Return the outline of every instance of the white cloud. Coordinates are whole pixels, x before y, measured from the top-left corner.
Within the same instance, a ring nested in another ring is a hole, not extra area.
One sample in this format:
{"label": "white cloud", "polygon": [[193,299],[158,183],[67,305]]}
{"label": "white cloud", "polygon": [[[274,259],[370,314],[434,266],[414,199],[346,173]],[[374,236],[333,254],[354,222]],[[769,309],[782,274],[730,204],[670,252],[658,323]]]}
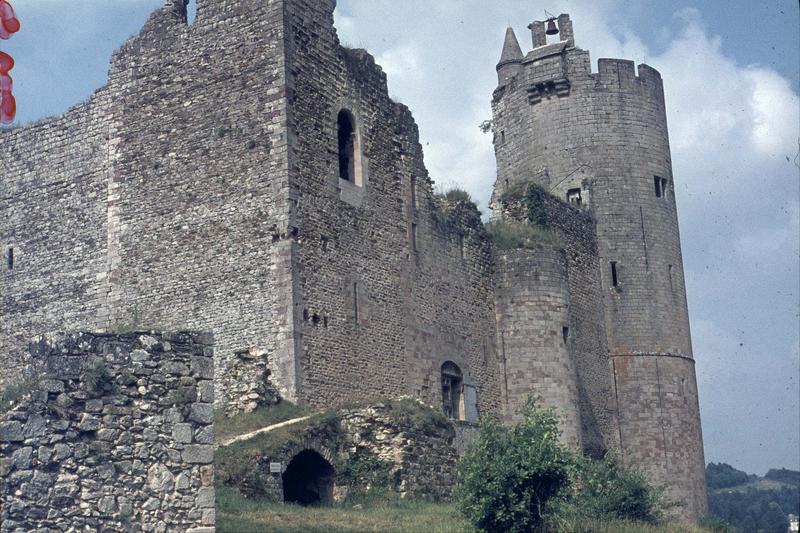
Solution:
{"label": "white cloud", "polygon": [[[683,9],[646,37],[628,21],[647,16],[648,2],[612,0],[555,0],[550,11],[571,13],[578,45],[591,51],[594,65],[599,57],[620,57],[650,64],[661,72],[664,80],[696,356],[708,458],[733,462],[752,471],[766,470],[773,457],[796,457],[797,438],[760,440],[742,428],[755,427],[760,435],[776,435],[796,427],[798,386],[797,349],[786,347],[786,339],[797,339],[797,295],[792,293],[798,274],[798,183],[795,163],[800,124],[797,95],[787,80],[767,67],[740,63],[726,49],[726,42],[709,32],[698,9]],[[459,184],[485,205],[493,186],[495,161],[490,136],[481,135],[476,126],[491,115],[489,103],[496,81],[493,68],[499,57],[505,23],[513,22],[524,51],[530,50],[530,33],[518,22],[532,19],[530,3],[516,0],[488,4],[474,0],[465,0],[460,6],[442,2],[434,14],[424,11],[422,0],[407,0],[401,9],[385,0],[368,3],[342,0],[354,16],[347,34],[362,35],[389,75],[390,92],[412,108],[420,128],[428,168],[437,184]],[[387,22],[386,13],[393,13],[403,25]]]}

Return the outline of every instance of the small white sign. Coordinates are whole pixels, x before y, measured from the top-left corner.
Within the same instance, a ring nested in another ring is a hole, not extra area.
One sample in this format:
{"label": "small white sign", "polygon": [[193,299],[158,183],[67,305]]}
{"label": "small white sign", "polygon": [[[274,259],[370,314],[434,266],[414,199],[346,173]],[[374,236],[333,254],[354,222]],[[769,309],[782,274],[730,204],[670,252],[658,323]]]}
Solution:
{"label": "small white sign", "polygon": [[271,473],[281,473],[282,471],[282,463],[276,462],[271,462],[269,466],[270,472]]}

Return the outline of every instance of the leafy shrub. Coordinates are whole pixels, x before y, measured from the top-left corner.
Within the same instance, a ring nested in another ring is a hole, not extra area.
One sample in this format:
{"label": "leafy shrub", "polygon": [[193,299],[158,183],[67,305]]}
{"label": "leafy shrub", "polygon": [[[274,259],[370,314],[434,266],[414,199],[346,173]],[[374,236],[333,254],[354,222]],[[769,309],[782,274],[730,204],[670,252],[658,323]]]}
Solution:
{"label": "leafy shrub", "polygon": [[530,184],[527,189],[525,199],[527,210],[527,218],[529,223],[540,226],[546,226],[548,221],[547,218],[547,214],[544,205],[544,193],[540,188],[532,184]]}
{"label": "leafy shrub", "polygon": [[614,454],[608,454],[603,460],[597,461],[586,458],[577,458],[573,472],[575,489],[565,499],[565,504],[560,507],[562,514],[571,515],[579,519],[626,520],[654,524],[660,522],[663,506],[660,492],[653,488],[641,473],[625,468]]}
{"label": "leafy shrub", "polygon": [[386,498],[387,493],[397,486],[398,481],[392,474],[393,467],[391,463],[362,450],[358,450],[346,461],[336,469],[337,473],[337,485],[349,487],[347,498],[350,503],[362,503],[370,501],[376,498]]}
{"label": "leafy shrub", "polygon": [[19,401],[33,390],[33,384],[28,380],[13,384],[0,391],[0,414],[5,413],[14,408]]}
{"label": "leafy shrub", "polygon": [[494,420],[487,420],[481,426],[474,445],[458,463],[458,481],[455,493],[459,508],[469,521],[480,531],[498,531],[519,532],[530,531],[541,527],[547,504],[569,484],[570,453],[559,445],[558,419],[553,411],[540,409],[533,402],[529,402],[524,413],[524,421],[516,426],[505,426]]}
{"label": "leafy shrub", "polygon": [[87,390],[91,394],[96,395],[100,395],[108,393],[113,394],[116,390],[114,379],[105,364],[101,361],[95,361],[84,372],[83,380]]}
{"label": "leafy shrub", "polygon": [[444,195],[447,200],[453,203],[460,202],[464,202],[475,203],[468,192],[458,187],[455,187],[448,190]]}
{"label": "leafy shrub", "polygon": [[404,425],[410,425],[415,428],[426,434],[446,432],[452,431],[452,425],[446,416],[439,410],[434,409],[413,398],[404,397],[399,399],[389,400],[385,402],[390,408],[388,413],[391,418]]}
{"label": "leafy shrub", "polygon": [[486,228],[496,249],[503,250],[525,248],[533,248],[538,244],[544,243],[562,248],[563,244],[559,237],[552,231],[540,226],[535,226],[521,222],[503,220],[487,223]]}

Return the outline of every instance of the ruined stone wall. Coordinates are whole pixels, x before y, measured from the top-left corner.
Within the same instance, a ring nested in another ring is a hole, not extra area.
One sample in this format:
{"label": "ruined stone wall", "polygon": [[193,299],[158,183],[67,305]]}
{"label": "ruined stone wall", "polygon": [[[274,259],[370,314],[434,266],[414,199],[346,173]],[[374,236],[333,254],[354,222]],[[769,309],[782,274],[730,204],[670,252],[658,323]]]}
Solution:
{"label": "ruined stone wall", "polygon": [[581,429],[575,364],[570,348],[570,301],[566,253],[560,248],[547,245],[539,245],[532,249],[497,250],[495,261],[495,290],[498,337],[505,373],[507,419],[514,423],[522,422],[525,406],[530,395],[542,406],[553,407],[559,417],[563,443],[579,448],[581,441]]}
{"label": "ruined stone wall", "polygon": [[0,532],[43,530],[142,531],[191,531],[197,533],[213,531],[215,520],[215,495],[213,479],[213,351],[210,335],[183,333],[136,333],[117,335],[80,333],[43,336],[32,347],[32,360],[41,374],[33,386],[31,396],[0,417]]}
{"label": "ruined stone wall", "polygon": [[6,369],[18,369],[28,337],[37,332],[71,327],[136,328],[157,326],[215,331],[218,344],[218,402],[233,411],[250,408],[270,395],[264,388],[267,359],[283,397],[296,400],[292,308],[292,233],[289,217],[283,2],[199,0],[197,21],[188,26],[184,3],[177,0],[154,12],[139,33],[113,55],[108,84],[91,99],[62,117],[0,134],[4,184],[0,206],[0,239],[5,257],[14,248],[14,269],[3,268],[0,345]]}
{"label": "ruined stone wall", "polygon": [[331,466],[333,471],[327,482],[331,484],[330,493],[334,501],[342,502],[355,491],[362,493],[387,491],[403,497],[449,500],[455,485],[457,450],[455,446],[456,430],[452,422],[444,418],[438,409],[424,406],[415,399],[405,398],[358,408],[340,409],[275,430],[276,436],[267,433],[219,450],[218,467],[221,482],[233,486],[247,496],[283,502],[285,477],[293,460],[304,451],[314,451]]}
{"label": "ruined stone wall", "polygon": [[12,385],[26,374],[27,344],[35,333],[73,327],[94,327],[101,321],[100,310],[105,297],[106,245],[106,182],[110,163],[108,143],[110,124],[104,111],[108,104],[108,95],[100,91],[88,101],[73,108],[62,117],[46,119],[28,127],[0,131],[0,255],[0,369],[0,387]]}
{"label": "ruined stone wall", "polygon": [[109,86],[113,99],[115,162],[108,192],[114,201],[109,211],[110,324],[212,330],[216,339],[218,403],[234,411],[250,408],[264,398],[265,369],[269,358],[275,384],[291,400],[294,381],[291,347],[290,299],[285,295],[291,279],[291,237],[288,201],[285,76],[282,2],[198,0],[197,21],[188,26],[181,1],[155,12],[137,35],[113,55]]}
{"label": "ruined stone wall", "polygon": [[[450,359],[461,367],[467,383],[479,386],[479,410],[497,413],[499,404],[494,337],[490,255],[477,212],[453,205],[445,209],[434,200],[415,125],[408,109],[388,98],[386,76],[366,51],[341,48],[333,26],[334,1],[292,1],[289,13],[290,129],[292,194],[297,206],[298,243],[297,270],[302,307],[295,312],[302,335],[303,397],[316,405],[412,394],[436,405],[441,403],[440,367]],[[353,114],[360,146],[360,177],[354,181],[339,178],[337,116],[343,108]]]}
{"label": "ruined stone wall", "polygon": [[[494,99],[495,129],[501,133],[495,145],[498,162],[498,179],[495,189],[495,202],[518,181],[533,180],[548,192],[566,201],[568,192],[581,194],[581,205],[596,221],[597,249],[609,357],[674,357],[691,362],[692,354],[662,79],[656,70],[641,64],[637,72],[632,61],[600,59],[598,72],[593,74],[588,52],[574,47],[570,40],[555,44],[538,46],[525,57],[520,74],[496,90]],[[659,484],[671,484],[684,501],[698,502],[696,506],[684,506],[675,513],[685,520],[696,520],[705,506],[704,471],[662,439],[654,440],[653,436],[665,430],[674,413],[646,409],[647,399],[627,396],[628,401],[618,401],[619,419],[642,421],[635,424],[620,424],[622,453],[634,466],[654,470],[645,458],[655,446],[663,457],[663,469],[652,480]],[[694,428],[672,443],[701,455],[699,410],[688,414]],[[645,378],[645,374],[636,374],[642,387],[652,379],[666,383],[687,374],[683,371],[674,376],[663,373]],[[670,454],[680,454],[687,461],[678,469]]]}

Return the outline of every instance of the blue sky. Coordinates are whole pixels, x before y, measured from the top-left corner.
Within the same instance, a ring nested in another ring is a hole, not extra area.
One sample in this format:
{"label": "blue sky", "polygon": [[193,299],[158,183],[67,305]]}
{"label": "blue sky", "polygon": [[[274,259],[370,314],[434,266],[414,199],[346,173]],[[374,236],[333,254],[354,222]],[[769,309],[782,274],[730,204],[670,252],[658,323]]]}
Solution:
{"label": "blue sky", "polygon": [[[622,57],[654,65],[664,76],[695,354],[707,461],[725,461],[761,475],[770,467],[800,468],[800,273],[798,269],[800,250],[800,107],[798,103],[800,19],[796,0],[672,2],[603,0],[552,0],[546,4],[520,0],[403,0],[340,0],[336,20],[343,42],[368,48],[387,72],[391,95],[409,105],[419,123],[429,171],[440,186],[461,185],[485,206],[494,177],[494,161],[490,137],[481,134],[476,125],[491,116],[490,100],[505,27],[510,23],[515,28],[525,51],[531,48],[527,23],[543,17],[543,10],[571,13],[578,46],[589,49],[594,57]],[[11,0],[23,25],[18,35],[0,45],[18,61],[13,74],[21,124],[64,111],[104,84],[109,57],[164,0]]]}

